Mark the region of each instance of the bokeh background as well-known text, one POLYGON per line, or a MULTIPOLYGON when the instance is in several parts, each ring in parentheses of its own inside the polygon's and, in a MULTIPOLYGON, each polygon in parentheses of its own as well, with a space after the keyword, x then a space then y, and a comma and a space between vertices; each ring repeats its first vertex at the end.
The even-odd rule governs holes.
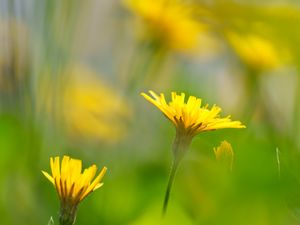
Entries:
POLYGON ((298 0, 265 0, 261 1, 233 0, 76 0, 0 0, 0 220, 2 225, 25 224, 34 225, 47 224, 50 217, 58 224, 59 202, 55 189, 42 175, 41 170, 49 171, 49 157, 68 155, 82 160, 85 166, 95 163, 98 167, 107 166, 109 170, 104 178, 104 186, 91 195, 80 204, 76 224, 139 225, 168 224, 188 225, 192 224, 217 225, 300 225, 300 56, 300 5, 298 0), (234 120, 240 120, 246 125, 246 129, 229 129, 203 133, 194 138, 190 150, 181 164, 175 180, 166 217, 161 219, 162 204, 172 158, 171 146, 175 133, 174 127, 160 112, 141 97, 140 93, 149 90, 165 93, 168 99, 171 91, 183 92, 202 98, 205 103, 218 105, 223 109, 222 116, 230 114, 234 120), (231 173, 216 160, 213 149, 224 140, 230 141, 234 152, 234 161, 231 173))

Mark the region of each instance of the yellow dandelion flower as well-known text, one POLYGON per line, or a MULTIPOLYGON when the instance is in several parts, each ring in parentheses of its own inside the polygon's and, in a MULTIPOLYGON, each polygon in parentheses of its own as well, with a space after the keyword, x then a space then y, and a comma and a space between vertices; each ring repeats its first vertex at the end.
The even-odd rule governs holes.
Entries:
POLYGON ((103 168, 97 177, 94 180, 97 170, 97 166, 93 165, 86 169, 82 173, 82 161, 77 159, 70 158, 69 156, 64 156, 60 164, 60 157, 50 158, 50 164, 52 175, 42 170, 42 172, 45 176, 55 187, 60 199, 61 208, 60 215, 60 225, 69 225, 74 224, 76 216, 76 212, 78 204, 92 192, 101 187, 104 183, 101 183, 102 179, 106 172, 107 168, 103 166, 103 168))
POLYGON ((201 132, 214 130, 226 128, 246 128, 240 121, 232 121, 229 116, 222 118, 220 116, 221 108, 215 105, 214 104, 210 110, 207 104, 201 108, 202 100, 191 95, 185 103, 185 94, 181 93, 179 96, 176 92, 172 92, 172 100, 168 103, 167 103, 163 94, 158 95, 152 91, 148 92, 152 95, 150 96, 142 92, 142 96, 161 110, 168 119, 171 120, 177 129, 177 132, 183 135, 187 136, 192 137, 201 132))
POLYGON ((202 106, 202 100, 191 95, 185 103, 185 96, 184 92, 179 95, 174 92, 171 93, 172 99, 168 104, 163 94, 158 95, 154 92, 149 90, 150 96, 144 93, 141 94, 144 98, 157 107, 176 127, 176 135, 173 144, 173 152, 174 158, 166 193, 164 202, 163 213, 165 213, 167 206, 170 192, 177 168, 181 160, 188 149, 193 137, 201 132, 221 129, 226 128, 246 128, 240 121, 232 121, 229 116, 222 118, 220 116, 221 108, 215 105, 209 110, 208 105, 202 106))
POLYGON ((150 0, 123 0, 128 9, 138 17, 146 28, 146 35, 143 35, 153 39, 167 48, 179 51, 193 50, 197 46, 199 33, 204 27, 195 19, 193 5, 186 1, 174 0, 158 0, 154 1, 150 0))
POLYGON ((234 157, 234 153, 232 147, 230 143, 226 141, 222 141, 220 145, 216 148, 213 149, 214 152, 217 160, 218 161, 225 166, 231 170, 232 170, 233 163, 234 157))

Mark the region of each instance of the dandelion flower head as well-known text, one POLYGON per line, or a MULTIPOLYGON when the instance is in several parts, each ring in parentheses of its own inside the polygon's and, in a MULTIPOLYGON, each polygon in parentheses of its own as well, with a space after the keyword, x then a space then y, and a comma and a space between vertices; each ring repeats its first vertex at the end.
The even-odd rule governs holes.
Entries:
POLYGON ((101 187, 104 183, 101 183, 102 179, 106 172, 107 168, 105 166, 94 180, 97 170, 97 166, 93 165, 89 167, 82 172, 82 161, 77 159, 70 158, 69 156, 64 156, 60 163, 60 157, 50 158, 51 176, 49 173, 42 171, 42 172, 46 177, 55 187, 59 196, 62 206, 72 206, 76 207, 78 204, 80 202, 92 192, 96 190, 101 187))
POLYGON ((226 128, 246 128, 240 121, 232 121, 229 115, 223 118, 220 117, 221 108, 215 105, 213 105, 210 110, 207 105, 202 106, 202 99, 192 96, 191 95, 185 103, 185 94, 181 93, 180 95, 173 91, 171 95, 171 100, 168 104, 163 93, 158 95, 154 92, 149 90, 150 96, 144 93, 141 94, 143 97, 157 107, 168 119, 172 121, 176 128, 179 133, 192 137, 197 134, 206 131, 216 130, 226 128))

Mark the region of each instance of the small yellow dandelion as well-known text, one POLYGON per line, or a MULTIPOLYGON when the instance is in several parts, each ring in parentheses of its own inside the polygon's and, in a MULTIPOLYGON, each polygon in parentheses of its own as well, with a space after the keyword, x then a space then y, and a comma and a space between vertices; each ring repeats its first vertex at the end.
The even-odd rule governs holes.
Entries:
POLYGON ((101 187, 104 183, 101 183, 102 179, 106 172, 107 168, 103 166, 103 168, 97 177, 94 180, 97 170, 97 166, 93 165, 86 169, 82 172, 82 161, 77 159, 70 158, 69 156, 64 156, 60 164, 60 157, 50 158, 50 164, 52 176, 46 172, 42 171, 42 172, 46 177, 55 187, 60 199, 61 208, 60 215, 60 225, 70 225, 74 224, 76 216, 77 207, 80 202, 92 192, 101 187))
POLYGON ((216 148, 213 149, 217 160, 218 161, 225 166, 231 170, 232 170, 233 163, 234 157, 234 153, 232 147, 230 143, 226 141, 222 141, 220 145, 216 148))
POLYGON ((144 98, 154 105, 175 125, 176 131, 176 135, 173 144, 173 153, 174 159, 171 171, 164 202, 163 213, 165 213, 167 206, 170 192, 178 165, 188 149, 193 137, 198 134, 205 131, 209 131, 227 128, 246 128, 240 121, 232 121, 229 116, 222 118, 220 116, 221 108, 215 105, 214 104, 210 110, 207 105, 201 107, 202 100, 191 95, 185 103, 185 96, 184 92, 179 95, 174 92, 171 95, 171 101, 167 103, 163 94, 157 95, 154 91, 149 91, 151 96, 144 93, 141 94, 144 98))

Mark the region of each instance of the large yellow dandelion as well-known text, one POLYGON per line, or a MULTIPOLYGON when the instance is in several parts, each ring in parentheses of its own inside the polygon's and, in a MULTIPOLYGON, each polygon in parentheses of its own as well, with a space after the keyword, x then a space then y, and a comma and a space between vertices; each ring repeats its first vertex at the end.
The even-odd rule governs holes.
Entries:
POLYGON ((76 216, 77 207, 80 202, 92 192, 101 187, 104 183, 101 183, 102 179, 106 172, 107 168, 105 166, 94 180, 97 170, 97 166, 93 165, 86 169, 82 173, 82 161, 77 159, 70 158, 69 156, 64 156, 61 162, 59 157, 50 158, 50 164, 52 175, 46 172, 42 171, 42 172, 46 177, 55 187, 57 192, 60 199, 61 210, 60 213, 60 225, 70 225, 74 224, 76 216))
POLYGON ((168 104, 163 94, 158 95, 154 92, 149 90, 150 96, 144 93, 140 94, 154 105, 175 125, 176 131, 176 136, 173 145, 173 151, 174 159, 168 184, 164 204, 163 212, 165 213, 167 206, 170 192, 174 177, 179 163, 188 149, 193 137, 202 132, 228 128, 246 128, 240 121, 232 121, 230 116, 220 117, 221 108, 215 105, 214 105, 209 109, 208 105, 202 106, 202 100, 191 95, 185 103, 185 96, 184 92, 179 95, 174 92, 171 95, 171 100, 168 104))
POLYGON ((192 137, 201 132, 214 130, 226 128, 246 128, 240 121, 232 121, 229 116, 222 118, 220 116, 221 108, 215 105, 214 104, 210 110, 207 104, 201 107, 202 103, 202 100, 191 95, 185 103, 185 94, 181 93, 179 96, 176 92, 171 92, 172 100, 168 103, 167 103, 163 94, 158 95, 152 91, 148 92, 152 95, 150 96, 142 92, 142 96, 161 110, 168 119, 172 121, 176 128, 179 133, 186 136, 192 137))

